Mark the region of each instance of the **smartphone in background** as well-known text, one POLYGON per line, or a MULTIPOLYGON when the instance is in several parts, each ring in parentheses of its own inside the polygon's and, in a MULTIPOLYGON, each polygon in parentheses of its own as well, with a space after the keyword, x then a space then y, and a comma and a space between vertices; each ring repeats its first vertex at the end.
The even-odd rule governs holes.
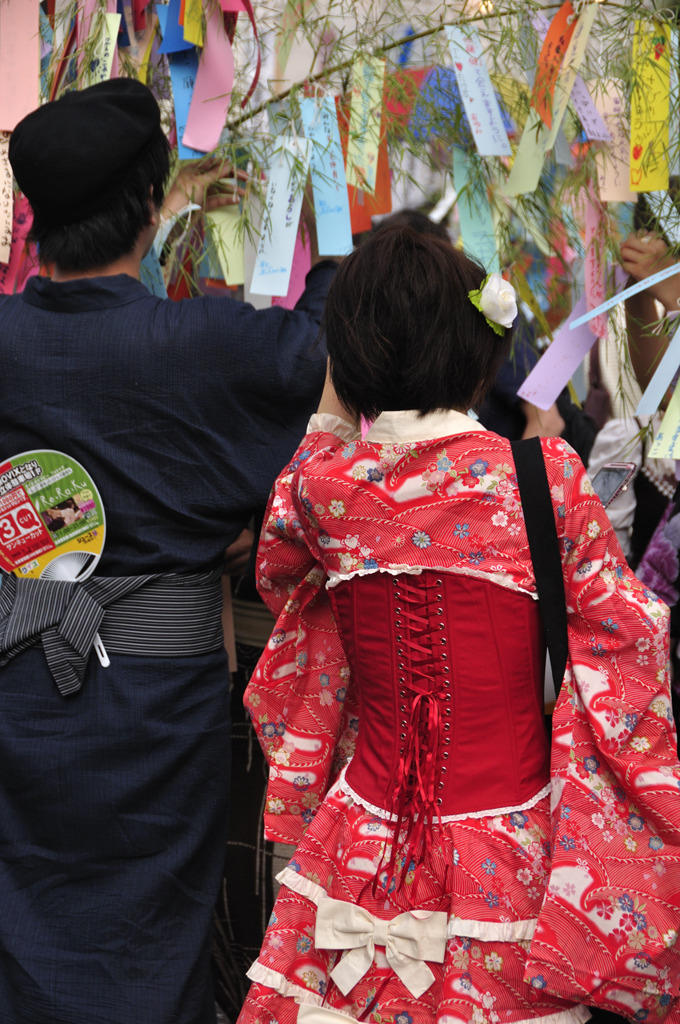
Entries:
POLYGON ((625 489, 637 471, 637 464, 629 462, 616 463, 612 462, 604 465, 593 477, 592 482, 595 491, 605 507, 625 489))

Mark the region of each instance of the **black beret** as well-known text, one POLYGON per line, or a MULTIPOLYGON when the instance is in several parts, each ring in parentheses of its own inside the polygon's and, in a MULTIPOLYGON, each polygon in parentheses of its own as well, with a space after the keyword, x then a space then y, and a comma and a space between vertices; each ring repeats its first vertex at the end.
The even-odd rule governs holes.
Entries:
POLYGON ((19 187, 41 216, 58 224, 75 223, 101 210, 113 199, 160 128, 160 111, 156 99, 146 86, 134 79, 116 78, 79 91, 68 92, 55 101, 42 105, 19 122, 10 137, 9 158, 19 187))

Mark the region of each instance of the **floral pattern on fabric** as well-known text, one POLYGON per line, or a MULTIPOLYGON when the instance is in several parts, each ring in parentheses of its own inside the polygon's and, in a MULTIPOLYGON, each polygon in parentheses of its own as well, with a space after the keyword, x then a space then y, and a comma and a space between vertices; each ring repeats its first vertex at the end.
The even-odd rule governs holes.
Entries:
MULTIPOLYGON (((521 891, 538 924, 529 948, 514 949, 510 959, 523 965, 527 1017, 555 1013, 561 1001, 599 1005, 640 1021, 661 1021, 675 1006, 680 973, 676 944, 680 907, 680 776, 669 696, 667 608, 630 573, 607 518, 578 457, 561 438, 542 441, 563 560, 568 611, 569 661, 554 719, 551 814, 546 801, 506 816, 517 837, 500 857, 489 818, 480 818, 469 844, 456 837, 442 846, 455 870, 436 869, 434 902, 460 918, 459 901, 472 900, 464 913, 475 920, 500 923, 519 919, 511 907, 521 891), (466 897, 462 878, 474 879, 478 890, 466 897)), ((530 594, 535 586, 509 442, 492 434, 472 432, 432 441, 377 444, 369 440, 346 443, 329 434, 308 435, 288 470, 279 478, 270 501, 259 556, 260 591, 279 621, 251 683, 246 701, 270 765, 266 826, 269 837, 298 843, 351 750, 359 725, 346 661, 334 625, 325 583, 369 572, 417 572, 421 567, 480 576, 530 594)), ((336 870, 337 842, 329 827, 327 802, 304 838, 294 860, 330 894, 348 883, 344 872, 336 870)), ((246 1006, 245 1020, 268 1019, 262 1007, 283 1004, 259 980, 246 1006)), ((363 808, 355 822, 343 825, 349 843, 370 832, 372 813, 363 808)), ((482 983, 474 982, 475 1006, 466 1019, 495 1020, 491 1005, 485 1018, 482 983)), ((476 964, 491 980, 497 963, 488 952, 476 964)), ((450 941, 446 964, 462 954, 457 937, 450 941)), ((295 961, 283 955, 278 974, 287 979, 295 961)), ((334 898, 366 899, 352 891, 334 898)), ((378 817, 374 827, 378 833, 389 826, 378 817)), ((389 985, 382 996, 393 1006, 389 985)), ((284 886, 281 900, 293 898, 284 886)))

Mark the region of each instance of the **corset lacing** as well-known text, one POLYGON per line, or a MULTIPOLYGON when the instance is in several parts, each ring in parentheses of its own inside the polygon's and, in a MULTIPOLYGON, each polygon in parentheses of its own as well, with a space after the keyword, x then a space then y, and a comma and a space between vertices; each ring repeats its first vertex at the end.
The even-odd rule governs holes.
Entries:
POLYGON ((411 583, 406 575, 393 578, 399 692, 400 758, 392 780, 394 796, 391 810, 395 817, 394 837, 387 873, 388 885, 394 879, 398 890, 402 888, 407 872, 414 871, 413 892, 432 843, 431 826, 440 816, 437 793, 447 754, 450 707, 450 673, 440 579, 411 583))

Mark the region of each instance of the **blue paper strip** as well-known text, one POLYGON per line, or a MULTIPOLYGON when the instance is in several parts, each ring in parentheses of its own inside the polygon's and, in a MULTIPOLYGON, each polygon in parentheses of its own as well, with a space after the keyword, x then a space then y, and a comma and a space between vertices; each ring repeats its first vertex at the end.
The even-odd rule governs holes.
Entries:
POLYGON ((179 23, 179 17, 181 5, 181 0, 169 0, 169 5, 156 4, 155 9, 158 16, 163 38, 161 45, 158 50, 159 54, 171 54, 192 49, 194 45, 184 39, 183 27, 179 23))
POLYGON ((581 317, 570 324, 572 330, 602 313, 606 312, 616 305, 628 298, 633 296, 657 283, 666 279, 680 272, 680 262, 652 275, 619 292, 603 303, 589 311, 581 317))
POLYGON ((332 96, 326 95, 318 105, 310 97, 299 104, 305 135, 311 142, 311 176, 314 199, 319 254, 328 256, 335 255, 346 255, 352 251, 351 221, 344 163, 335 103, 332 96))
POLYGON ((140 265, 140 280, 154 296, 165 299, 168 298, 167 292, 159 259, 154 247, 152 246, 148 253, 143 258, 140 265))
MULTIPOLYGON (((198 55, 195 46, 182 52, 168 54, 168 61, 171 78, 175 113, 178 153, 180 159, 193 159, 203 157, 205 153, 185 146, 182 141, 188 117, 198 66, 198 55)), ((169 22, 169 7, 165 5, 157 5, 156 10, 162 34, 165 40, 165 30, 169 22)))
POLYGON ((488 273, 500 272, 500 265, 493 223, 485 186, 473 169, 468 153, 456 145, 453 150, 453 164, 454 184, 457 194, 457 205, 463 245, 466 253, 480 262, 488 273))
POLYGON ((678 327, 670 342, 666 351, 638 404, 635 415, 653 415, 658 408, 680 364, 680 327, 678 327))
MULTIPOLYGON (((451 68, 436 65, 424 78, 410 121, 410 128, 416 138, 423 139, 446 137, 453 137, 462 147, 473 144, 472 134, 467 116, 464 110, 455 73, 451 68)), ((496 92, 505 131, 509 133, 516 131, 514 122, 505 110, 496 92)))
POLYGON ((127 27, 124 6, 124 0, 117 0, 117 13, 119 13, 121 17, 118 40, 118 45, 121 47, 129 47, 131 43, 127 27))

